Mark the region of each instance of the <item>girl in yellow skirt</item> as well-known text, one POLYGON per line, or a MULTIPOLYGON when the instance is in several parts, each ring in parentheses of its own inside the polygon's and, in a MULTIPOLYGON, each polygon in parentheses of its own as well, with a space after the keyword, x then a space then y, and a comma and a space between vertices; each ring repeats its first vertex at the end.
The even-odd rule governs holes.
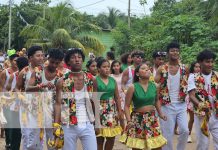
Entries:
POLYGON ((127 92, 125 102, 125 106, 124 108, 127 121, 127 125, 125 130, 123 134, 119 140, 129 147, 135 150, 140 149, 155 149, 160 150, 162 146, 166 145, 166 139, 162 136, 159 125, 158 118, 155 114, 155 106, 160 118, 166 121, 166 116, 161 112, 160 103, 157 97, 157 89, 154 83, 149 80, 151 72, 148 66, 144 63, 140 65, 135 69, 134 81, 133 85, 130 86, 127 92), (134 109, 133 111, 130 116, 129 106, 133 101, 134 109))
POLYGON ((108 150, 112 150, 114 145, 115 137, 116 136, 120 134, 121 134, 123 127, 124 130, 124 116, 122 113, 121 107, 121 103, 119 97, 118 87, 116 82, 113 78, 109 76, 110 74, 110 64, 106 59, 102 58, 97 61, 97 66, 99 73, 99 74, 96 78, 97 83, 98 87, 97 88, 97 92, 99 92, 103 93, 100 97, 100 119, 101 129, 100 127, 99 132, 97 135, 97 140, 98 150, 104 150, 102 149, 108 150), (120 121, 121 128, 119 125, 118 121, 120 121))

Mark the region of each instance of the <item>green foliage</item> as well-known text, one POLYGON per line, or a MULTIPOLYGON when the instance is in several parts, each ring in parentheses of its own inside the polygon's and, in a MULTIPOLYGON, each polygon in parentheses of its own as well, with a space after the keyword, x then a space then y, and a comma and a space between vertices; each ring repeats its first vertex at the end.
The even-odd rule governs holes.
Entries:
MULTIPOLYGON (((36 19, 35 24, 31 24, 23 28, 23 29, 20 34, 23 37, 30 39, 36 39, 41 40, 41 44, 43 45, 50 44, 46 47, 52 46, 57 48, 66 49, 73 46, 76 46, 81 48, 88 53, 88 52, 91 48, 95 54, 99 54, 103 53, 105 49, 102 43, 97 39, 88 35, 83 35, 81 38, 80 33, 87 31, 90 31, 98 33, 101 31, 99 27, 85 20, 83 15, 73 9, 73 8, 69 7, 67 3, 62 3, 54 7, 48 8, 47 9, 47 13, 44 18, 40 17, 40 16, 36 19)), ((26 46, 29 46, 29 42, 28 45, 26 42, 26 46)), ((36 43, 31 43, 34 44, 36 43)))
MULTIPOLYGON (((152 52, 157 49, 160 50, 165 50, 167 44, 174 40, 178 41, 181 45, 181 58, 184 63, 190 63, 195 60, 198 53, 204 49, 208 48, 213 49, 218 55, 218 27, 214 25, 207 20, 211 18, 205 16, 206 9, 202 9, 202 5, 201 0, 183 0, 179 2, 175 0, 158 0, 152 9, 152 12, 150 16, 145 16, 142 18, 131 18, 131 29, 128 30, 127 23, 122 21, 115 29, 114 34, 115 42, 117 43, 116 48, 119 51, 116 53, 121 54, 128 50, 139 49, 144 50, 146 58, 150 60, 152 52)), ((208 2, 211 1, 213 0, 208 0, 208 2)))

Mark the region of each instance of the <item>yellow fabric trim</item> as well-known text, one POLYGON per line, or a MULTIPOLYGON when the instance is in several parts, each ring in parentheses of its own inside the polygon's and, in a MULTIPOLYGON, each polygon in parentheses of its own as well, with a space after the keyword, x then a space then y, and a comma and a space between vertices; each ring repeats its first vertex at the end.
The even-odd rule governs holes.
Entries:
POLYGON ((131 148, 143 149, 147 148, 145 149, 153 149, 161 147, 165 145, 166 143, 167 145, 167 140, 161 135, 160 135, 157 137, 153 137, 146 140, 137 138, 133 138, 129 137, 125 134, 124 134, 120 137, 119 141, 123 143, 127 146, 131 148))
POLYGON ((161 147, 167 144, 167 140, 161 135, 157 136, 159 137, 154 137, 147 139, 147 144, 148 148, 153 149, 161 147))
POLYGON ((100 128, 100 133, 96 136, 98 137, 102 137, 100 136, 105 137, 114 137, 121 134, 122 130, 123 129, 119 126, 117 126, 113 128, 108 128, 110 127, 106 128, 100 128))

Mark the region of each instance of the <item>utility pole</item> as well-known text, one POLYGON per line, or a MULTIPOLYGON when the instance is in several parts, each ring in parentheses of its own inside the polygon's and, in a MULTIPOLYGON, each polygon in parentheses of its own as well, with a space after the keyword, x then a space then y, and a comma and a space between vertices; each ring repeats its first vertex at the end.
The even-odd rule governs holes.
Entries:
POLYGON ((130 8, 131 2, 130 1, 132 0, 129 0, 128 3, 128 25, 129 29, 131 25, 130 14, 130 8))
POLYGON ((12 0, 9 0, 9 27, 8 40, 8 49, 12 48, 11 47, 11 24, 12 10, 12 0))
POLYGON ((44 2, 43 7, 43 19, 45 19, 45 12, 46 6, 46 2, 44 2))

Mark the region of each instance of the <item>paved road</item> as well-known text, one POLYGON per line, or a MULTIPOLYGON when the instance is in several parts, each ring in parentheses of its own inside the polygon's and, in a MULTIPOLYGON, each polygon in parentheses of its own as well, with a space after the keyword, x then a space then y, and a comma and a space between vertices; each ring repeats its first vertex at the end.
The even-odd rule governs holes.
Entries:
MULTIPOLYGON (((195 138, 195 134, 193 132, 192 138, 193 136, 193 143, 187 143, 186 150, 195 150, 195 146, 196 142, 195 138)), ((117 139, 114 147, 114 150, 128 150, 128 148, 122 144, 118 142, 118 141, 117 139)), ((0 150, 4 150, 4 139, 1 138, 0 141, 0 150)), ((176 149, 177 137, 178 136, 174 136, 174 149, 176 149)), ((78 150, 82 150, 82 148, 80 142, 78 142, 78 150)), ((210 150, 213 150, 212 145, 212 141, 210 145, 210 150)), ((118 140, 118 137, 117 138, 118 140)))

